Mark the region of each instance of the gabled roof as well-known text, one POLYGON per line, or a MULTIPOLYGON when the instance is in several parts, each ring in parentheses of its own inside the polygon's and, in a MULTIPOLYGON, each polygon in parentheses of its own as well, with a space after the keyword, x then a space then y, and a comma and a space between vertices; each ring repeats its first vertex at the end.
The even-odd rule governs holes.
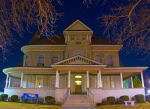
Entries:
POLYGON ((54 65, 102 65, 102 63, 100 63, 94 60, 88 58, 80 55, 75 55, 77 56, 74 56, 70 58, 68 58, 66 59, 53 64, 54 65))
POLYGON ((92 29, 91 29, 79 20, 77 20, 74 22, 63 31, 92 31, 92 29))

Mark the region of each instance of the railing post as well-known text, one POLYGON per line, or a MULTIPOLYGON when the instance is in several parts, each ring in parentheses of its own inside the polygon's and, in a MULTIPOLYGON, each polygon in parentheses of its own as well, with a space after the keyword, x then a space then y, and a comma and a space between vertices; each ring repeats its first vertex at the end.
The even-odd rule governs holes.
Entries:
POLYGON ((145 88, 143 75, 143 72, 141 72, 141 75, 142 87, 145 88))
POLYGON ((5 88, 8 88, 8 83, 9 73, 7 73, 6 81, 5 88))
POLYGON ((20 88, 23 88, 23 73, 22 71, 21 76, 20 88))
POLYGON ((133 83, 133 78, 131 76, 131 87, 134 88, 133 83))
POLYGON ((121 88, 123 88, 123 79, 122 72, 120 72, 120 76, 121 82, 121 88))
POLYGON ((57 69, 56 71, 56 79, 55 88, 59 88, 59 73, 57 69))

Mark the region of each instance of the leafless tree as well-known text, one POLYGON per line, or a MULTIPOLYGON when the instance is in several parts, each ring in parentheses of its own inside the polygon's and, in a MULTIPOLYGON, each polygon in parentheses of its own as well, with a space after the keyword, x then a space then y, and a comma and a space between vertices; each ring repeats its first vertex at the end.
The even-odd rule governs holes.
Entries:
POLYGON ((28 28, 29 27, 34 25, 35 26, 39 29, 41 34, 43 35, 50 36, 54 31, 54 25, 58 17, 59 15, 60 17, 60 13, 57 12, 55 7, 54 4, 59 3, 57 4, 61 5, 61 1, 59 0, 0 0, 0 48, 4 53, 7 49, 6 48, 11 45, 14 40, 15 42, 14 33, 15 33, 21 34, 25 28, 24 27, 28 28))
POLYGON ((139 51, 141 50, 148 54, 150 54, 150 0, 129 0, 126 5, 122 4, 121 6, 119 3, 119 6, 115 8, 111 8, 111 12, 109 14, 105 15, 102 17, 105 28, 104 34, 110 38, 111 39, 115 41, 119 44, 124 44, 126 48, 130 47, 133 50, 139 51))

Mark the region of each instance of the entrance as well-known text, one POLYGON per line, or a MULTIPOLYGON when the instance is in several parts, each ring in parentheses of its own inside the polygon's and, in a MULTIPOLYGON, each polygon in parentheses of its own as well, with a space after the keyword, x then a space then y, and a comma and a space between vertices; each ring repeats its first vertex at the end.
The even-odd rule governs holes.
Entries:
POLYGON ((75 75, 75 94, 82 94, 82 76, 80 75, 75 75))

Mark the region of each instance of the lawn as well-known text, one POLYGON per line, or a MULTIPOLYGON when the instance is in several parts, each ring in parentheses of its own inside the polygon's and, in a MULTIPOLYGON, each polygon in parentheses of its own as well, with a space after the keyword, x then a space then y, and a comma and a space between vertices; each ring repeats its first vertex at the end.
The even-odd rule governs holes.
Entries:
POLYGON ((99 106, 98 105, 96 109, 150 109, 150 103, 143 103, 139 104, 135 104, 139 106, 137 107, 124 107, 121 105, 109 105, 99 106))
MULTIPOLYGON (((6 102, 0 102, 0 109, 62 109, 61 106, 49 105, 37 105, 37 106, 34 104, 24 104, 20 103, 6 102)), ((96 109, 150 109, 150 103, 143 103, 139 104, 135 104, 139 106, 137 107, 123 107, 120 105, 111 105, 97 106, 96 109)))
POLYGON ((42 105, 28 104, 17 103, 9 102, 0 102, 0 109, 61 109, 61 106, 49 105, 42 105))

